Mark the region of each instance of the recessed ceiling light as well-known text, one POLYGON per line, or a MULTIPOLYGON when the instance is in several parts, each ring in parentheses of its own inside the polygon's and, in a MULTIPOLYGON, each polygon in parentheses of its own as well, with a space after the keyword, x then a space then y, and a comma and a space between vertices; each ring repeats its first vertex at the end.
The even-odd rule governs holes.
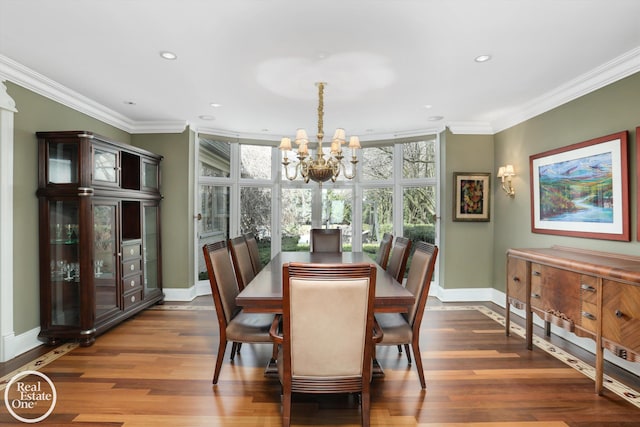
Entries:
POLYGON ((161 51, 160 54, 161 57, 168 60, 173 60, 177 59, 177 55, 175 53, 168 51, 161 51))
POLYGON ((428 117, 428 120, 431 121, 439 121, 443 119, 445 117, 443 116, 432 116, 428 117))
POLYGON ((425 104, 424 107, 426 109, 431 109, 433 106, 430 104, 425 104))
POLYGON ((491 59, 491 55, 485 54, 484 55, 480 55, 478 56, 474 59, 475 61, 480 63, 488 61, 491 59))
POLYGON ((213 102, 212 101, 209 105, 214 108, 217 108, 222 106, 222 104, 213 102))
POLYGON ((205 120, 210 121, 215 120, 215 117, 210 115, 201 115, 198 117, 202 120, 205 120))

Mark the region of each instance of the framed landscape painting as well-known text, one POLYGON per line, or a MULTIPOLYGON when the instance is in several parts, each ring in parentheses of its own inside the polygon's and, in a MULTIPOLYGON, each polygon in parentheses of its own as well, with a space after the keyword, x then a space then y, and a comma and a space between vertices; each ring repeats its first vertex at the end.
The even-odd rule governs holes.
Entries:
POLYGON ((627 144, 628 134, 625 131, 530 156, 531 210, 532 232, 539 233, 598 239, 630 241, 629 220, 629 205, 627 144))
POLYGON ((453 221, 467 221, 486 222, 490 220, 490 173, 476 173, 454 172, 454 200, 453 204, 454 208, 453 221))

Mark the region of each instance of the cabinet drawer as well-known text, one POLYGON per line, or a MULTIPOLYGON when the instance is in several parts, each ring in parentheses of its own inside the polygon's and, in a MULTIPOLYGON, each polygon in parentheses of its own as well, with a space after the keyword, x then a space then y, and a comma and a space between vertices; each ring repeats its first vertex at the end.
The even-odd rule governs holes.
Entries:
POLYGON ((125 294, 124 299, 124 308, 125 310, 141 302, 142 300, 142 290, 139 290, 139 291, 131 293, 125 294))
POLYGON ((138 242, 132 243, 123 244, 122 249, 122 257, 123 261, 131 260, 137 258, 141 257, 141 244, 138 242))
POLYGON ((526 303, 526 283, 527 265, 526 261, 516 258, 508 257, 507 262, 507 296, 523 303, 526 303))
POLYGON ((585 275, 581 275, 580 284, 580 289, 581 301, 586 302, 593 304, 596 304, 598 299, 598 281, 597 277, 585 275))
POLYGON ((640 355, 640 286, 625 284, 613 281, 605 280, 603 283, 603 309, 602 336, 606 339, 640 355))
POLYGON ((139 259, 123 262, 123 267, 122 276, 125 277, 135 274, 140 274, 141 270, 141 260, 139 259))
POLYGON ((140 288, 141 286, 142 280, 142 276, 140 274, 133 276, 129 276, 125 278, 122 279, 122 288, 124 293, 132 291, 133 289, 140 288))
POLYGON ((593 303, 589 303, 583 301, 581 305, 581 314, 580 325, 585 329, 591 332, 596 333, 597 329, 597 305, 593 303))

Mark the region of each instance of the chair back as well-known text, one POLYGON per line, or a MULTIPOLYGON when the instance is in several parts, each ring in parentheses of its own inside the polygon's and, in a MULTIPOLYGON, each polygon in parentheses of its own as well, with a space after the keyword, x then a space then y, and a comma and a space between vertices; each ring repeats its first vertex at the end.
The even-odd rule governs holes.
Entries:
POLYGON ((234 316, 238 313, 239 307, 235 304, 235 299, 239 292, 237 283, 232 264, 227 247, 226 242, 221 241, 215 243, 204 245, 203 250, 205 260, 216 312, 221 329, 223 331, 234 316))
POLYGON ((243 236, 239 236, 228 241, 233 265, 237 280, 239 290, 242 290, 255 276, 252 262, 247 242, 243 236))
POLYGON ((407 313, 403 313, 412 329, 419 326, 422 319, 426 304, 438 252, 438 246, 424 242, 418 242, 415 246, 415 250, 413 256, 406 283, 406 287, 415 297, 415 301, 413 305, 407 313))
POLYGON ((310 248, 311 252, 342 252, 342 233, 341 229, 311 229, 310 234, 310 248))
POLYGON ((406 266, 412 243, 410 239, 403 237, 396 237, 386 270, 395 277, 398 282, 402 283, 404 277, 406 266))
POLYGON ((384 233, 382 240, 380 242, 379 248, 377 253, 376 262, 379 265, 384 269, 386 269, 392 245, 393 240, 393 236, 389 233, 384 233))
POLYGON ((263 267, 262 263, 260 259, 260 255, 258 246, 256 238, 253 234, 248 233, 243 235, 244 236, 249 252, 254 273, 256 276, 263 267))
POLYGON ((376 268, 374 264, 337 264, 333 265, 319 264, 289 263, 283 266, 283 361, 284 381, 291 380, 291 391, 339 392, 360 391, 365 377, 367 385, 371 377, 371 365, 373 354, 373 308, 375 296, 376 268), (347 384, 339 385, 341 380, 345 380, 347 384))

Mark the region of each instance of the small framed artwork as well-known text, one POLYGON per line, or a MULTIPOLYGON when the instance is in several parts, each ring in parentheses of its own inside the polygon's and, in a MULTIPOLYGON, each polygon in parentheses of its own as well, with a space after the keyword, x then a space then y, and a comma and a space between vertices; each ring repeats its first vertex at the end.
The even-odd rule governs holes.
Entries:
POLYGON ((453 219, 455 221, 486 222, 490 221, 490 173, 478 173, 454 172, 454 199, 453 204, 454 208, 453 219))
POLYGON ((532 232, 539 233, 598 239, 626 241, 630 241, 629 218, 628 163, 627 154, 627 130, 530 156, 531 210, 532 232))

